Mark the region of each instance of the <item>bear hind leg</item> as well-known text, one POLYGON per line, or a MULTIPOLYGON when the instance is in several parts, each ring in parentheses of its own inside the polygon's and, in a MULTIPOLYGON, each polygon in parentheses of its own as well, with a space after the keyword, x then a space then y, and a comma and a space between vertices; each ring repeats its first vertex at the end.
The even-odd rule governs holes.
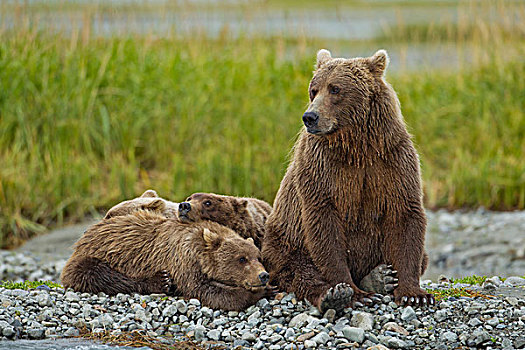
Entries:
POLYGON ((66 287, 70 287, 76 291, 82 292, 95 293, 103 292, 109 295, 115 295, 119 293, 131 294, 132 293, 148 294, 157 293, 168 293, 170 289, 170 281, 169 274, 165 271, 160 271, 149 277, 141 279, 137 279, 131 278, 111 268, 107 263, 95 258, 86 257, 77 260, 68 270, 67 279, 63 283, 66 287))

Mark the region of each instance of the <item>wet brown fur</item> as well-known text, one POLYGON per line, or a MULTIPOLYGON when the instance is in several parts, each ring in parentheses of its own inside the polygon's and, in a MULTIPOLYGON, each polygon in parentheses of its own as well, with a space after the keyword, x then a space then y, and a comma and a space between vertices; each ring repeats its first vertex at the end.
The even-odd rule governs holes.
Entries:
POLYGON ((179 216, 179 220, 184 221, 210 220, 230 228, 244 238, 252 238, 258 248, 261 248, 264 235, 266 219, 270 215, 272 208, 267 202, 254 198, 219 195, 211 193, 195 193, 187 198, 192 208, 185 217, 179 216))
POLYGON ((317 305, 330 287, 343 282, 349 284, 355 291, 354 298, 360 299, 367 294, 357 287, 361 279, 381 263, 392 264, 398 272, 399 284, 394 293, 397 303, 404 296, 423 296, 427 294, 419 287, 419 277, 425 269, 428 259, 424 251, 426 218, 422 203, 422 191, 418 156, 405 126, 396 94, 383 77, 388 61, 386 52, 380 51, 370 58, 334 59, 323 49, 318 56, 318 65, 310 84, 310 103, 308 111, 319 114, 319 124, 310 130, 303 129, 294 147, 293 157, 276 196, 272 212, 267 221, 263 252, 264 262, 270 273, 272 283, 317 305))
POLYGON ((155 280, 159 270, 167 270, 181 295, 188 298, 198 298, 205 306, 230 310, 239 310, 253 304, 267 293, 259 280, 260 274, 265 271, 260 261, 260 251, 253 245, 253 240, 240 238, 235 232, 214 222, 204 221, 197 223, 181 223, 175 219, 167 218, 160 214, 146 210, 138 210, 128 215, 118 216, 102 221, 90 227, 75 245, 75 249, 62 272, 61 279, 63 286, 77 291, 96 293, 101 291, 109 294, 137 292, 142 293, 150 293, 158 291, 148 289, 148 280, 155 280), (104 273, 97 273, 98 268, 102 269, 104 273), (241 262, 239 258, 245 258, 247 262, 241 262))

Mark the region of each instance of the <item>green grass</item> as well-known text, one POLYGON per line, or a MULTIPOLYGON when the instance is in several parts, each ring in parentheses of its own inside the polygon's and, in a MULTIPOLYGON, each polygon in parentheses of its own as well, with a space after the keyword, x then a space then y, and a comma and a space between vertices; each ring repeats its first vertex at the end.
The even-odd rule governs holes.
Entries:
MULTIPOLYGON (((225 34, 214 40, 198 35, 186 38, 157 39, 152 36, 91 38, 88 30, 67 36, 21 28, 2 34, 0 45, 0 234, 0 247, 13 246, 46 228, 77 220, 154 187, 161 195, 177 201, 196 191, 255 196, 272 202, 286 167, 289 151, 301 126, 301 116, 307 104, 307 88, 313 67, 315 50, 328 43, 300 38, 296 40, 277 38, 231 38, 225 34)), ((430 207, 484 207, 501 210, 525 208, 525 81, 524 40, 504 41, 505 46, 498 46, 501 31, 495 31, 487 37, 473 35, 466 46, 457 46, 461 64, 458 69, 440 71, 426 69, 387 75, 400 97, 405 118, 421 155, 426 205, 430 207)), ((379 47, 376 42, 365 43, 371 54, 379 47)), ((330 48, 337 54, 337 45, 330 48)))
POLYGON ((27 281, 21 282, 5 281, 1 281, 0 284, 0 288, 11 289, 19 289, 28 290, 35 289, 41 285, 45 285, 51 288, 63 288, 61 285, 51 281, 27 281))
POLYGON ((451 281, 453 283, 463 283, 473 285, 482 285, 485 281, 487 278, 487 276, 481 276, 473 275, 471 276, 467 276, 460 278, 452 278, 451 281))

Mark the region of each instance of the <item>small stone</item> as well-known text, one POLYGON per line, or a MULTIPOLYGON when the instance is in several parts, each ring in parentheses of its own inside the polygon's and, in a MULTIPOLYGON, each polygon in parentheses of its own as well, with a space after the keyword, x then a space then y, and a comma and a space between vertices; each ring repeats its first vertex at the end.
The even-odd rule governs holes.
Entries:
POLYGON ((184 314, 187 312, 187 304, 182 300, 178 300, 175 304, 176 307, 179 313, 184 314))
POLYGON ((295 336, 295 332, 293 328, 288 328, 285 332, 285 336, 284 334, 285 339, 289 341, 294 340, 295 336))
POLYGON ((40 339, 44 338, 45 333, 45 329, 43 328, 29 328, 27 331, 27 333, 30 339, 40 339))
POLYGON ((102 326, 107 327, 112 327, 114 323, 114 321, 112 317, 108 314, 106 313, 97 317, 97 319, 102 326))
POLYGON ((443 333, 440 338, 441 340, 449 343, 456 342, 458 337, 456 334, 450 331, 447 331, 443 333))
POLYGON ((525 286, 525 278, 520 277, 516 276, 511 276, 506 279, 504 283, 513 287, 521 286, 525 286))
POLYGON ((298 342, 303 342, 311 338, 316 334, 312 331, 312 332, 305 333, 301 335, 298 336, 296 340, 298 342))
POLYGON ((247 332, 242 335, 242 339, 250 342, 254 342, 257 338, 254 334, 250 332, 247 332))
POLYGON ((195 340, 200 341, 204 340, 205 336, 204 331, 205 333, 205 329, 206 330, 204 326, 199 325, 195 327, 194 332, 194 336, 195 340))
POLYGON ((9 326, 2 329, 2 335, 8 338, 9 338, 13 337, 16 333, 13 327, 9 326))
POLYGON ((207 332, 207 337, 210 339, 217 341, 220 339, 220 332, 218 330, 214 329, 207 332))
POLYGON ((289 327, 297 328, 301 328, 309 322, 312 318, 313 317, 306 313, 302 313, 298 315, 297 315, 291 319, 289 323, 289 327))
POLYGON ((492 277, 487 279, 486 282, 488 282, 496 286, 500 286, 501 284, 502 283, 500 278, 498 277, 500 276, 494 276, 492 277))
POLYGON ((476 327, 482 324, 482 320, 481 322, 478 318, 471 318, 468 322, 467 324, 472 327, 476 327))
POLYGON ((314 341, 316 344, 320 345, 319 344, 323 345, 327 343, 330 338, 330 336, 325 332, 321 332, 315 336, 310 340, 314 341))
POLYGON ((467 345, 469 346, 473 346, 478 347, 484 345, 489 342, 491 338, 490 336, 486 331, 482 330, 475 330, 472 335, 467 341, 467 345))
POLYGON ((494 317, 489 319, 485 322, 489 325, 493 327, 496 327, 499 323, 499 322, 498 318, 494 317))
POLYGON ((364 312, 357 312, 353 314, 350 324, 354 327, 360 328, 366 331, 372 330, 373 328, 374 323, 374 319, 372 315, 368 313, 364 312))
POLYGON ((525 337, 523 336, 519 336, 514 342, 514 346, 516 349, 520 349, 525 348, 525 337))
POLYGON ((401 315, 401 319, 406 322, 408 322, 416 318, 417 315, 416 314, 414 310, 411 306, 407 306, 403 311, 401 315))
POLYGON ((387 346, 393 348, 405 348, 407 347, 407 343, 404 341, 400 339, 395 337, 392 337, 387 340, 387 346))
POLYGON ((64 332, 64 336, 67 337, 75 337, 79 335, 79 331, 78 329, 73 327, 70 327, 64 332))
POLYGON ((167 317, 170 318, 177 314, 178 309, 176 305, 172 304, 169 305, 163 309, 162 313, 163 317, 167 317))
POLYGON ((64 297, 66 301, 73 302, 79 301, 80 299, 80 298, 77 293, 71 291, 67 291, 69 292, 66 292, 64 297))
POLYGON ((366 349, 369 350, 390 350, 387 347, 381 344, 377 344, 368 348, 366 349))
POLYGON ((394 322, 387 322, 383 327, 384 330, 394 332, 407 336, 409 333, 405 328, 399 325, 394 322))
POLYGON ((441 322, 445 321, 448 317, 447 312, 446 310, 437 310, 434 317, 437 322, 441 322))
POLYGON ((235 339, 233 343, 233 347, 235 348, 240 347, 245 347, 249 346, 249 344, 246 340, 240 339, 235 339))
POLYGON ((355 342, 361 343, 364 341, 365 335, 364 330, 360 328, 355 327, 345 326, 342 330, 343 336, 350 341, 355 342))
POLYGON ((39 305, 39 306, 43 307, 48 306, 52 306, 53 304, 50 296, 48 293, 44 292, 45 293, 39 293, 41 294, 37 295, 35 299, 39 305))
POLYGON ((311 340, 305 340, 304 343, 305 348, 316 348, 317 346, 316 342, 311 340))
POLYGON ((193 298, 189 300, 189 304, 192 305, 199 307, 201 306, 201 304, 199 300, 194 298, 193 298))
POLYGON ((333 309, 328 309, 325 313, 323 317, 329 321, 327 322, 333 323, 336 315, 336 311, 333 309))

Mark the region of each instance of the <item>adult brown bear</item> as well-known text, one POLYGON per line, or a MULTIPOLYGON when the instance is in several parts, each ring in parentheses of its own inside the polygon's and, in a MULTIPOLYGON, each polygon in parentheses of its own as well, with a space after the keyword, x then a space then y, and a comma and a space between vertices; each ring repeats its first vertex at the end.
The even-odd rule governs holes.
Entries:
POLYGON ((426 218, 423 207, 419 159, 403 120, 398 99, 393 89, 383 78, 388 62, 387 52, 381 50, 369 58, 332 58, 328 50, 320 50, 317 56, 317 67, 309 86, 310 104, 303 116, 305 126, 294 147, 294 154, 275 199, 272 212, 268 218, 263 246, 263 258, 273 284, 311 302, 323 311, 329 308, 340 310, 351 301, 360 301, 371 295, 358 287, 362 279, 381 264, 391 264, 398 273, 399 283, 394 292, 396 302, 404 304, 434 304, 433 296, 419 287, 419 278, 426 267, 427 259, 424 249, 426 218))

